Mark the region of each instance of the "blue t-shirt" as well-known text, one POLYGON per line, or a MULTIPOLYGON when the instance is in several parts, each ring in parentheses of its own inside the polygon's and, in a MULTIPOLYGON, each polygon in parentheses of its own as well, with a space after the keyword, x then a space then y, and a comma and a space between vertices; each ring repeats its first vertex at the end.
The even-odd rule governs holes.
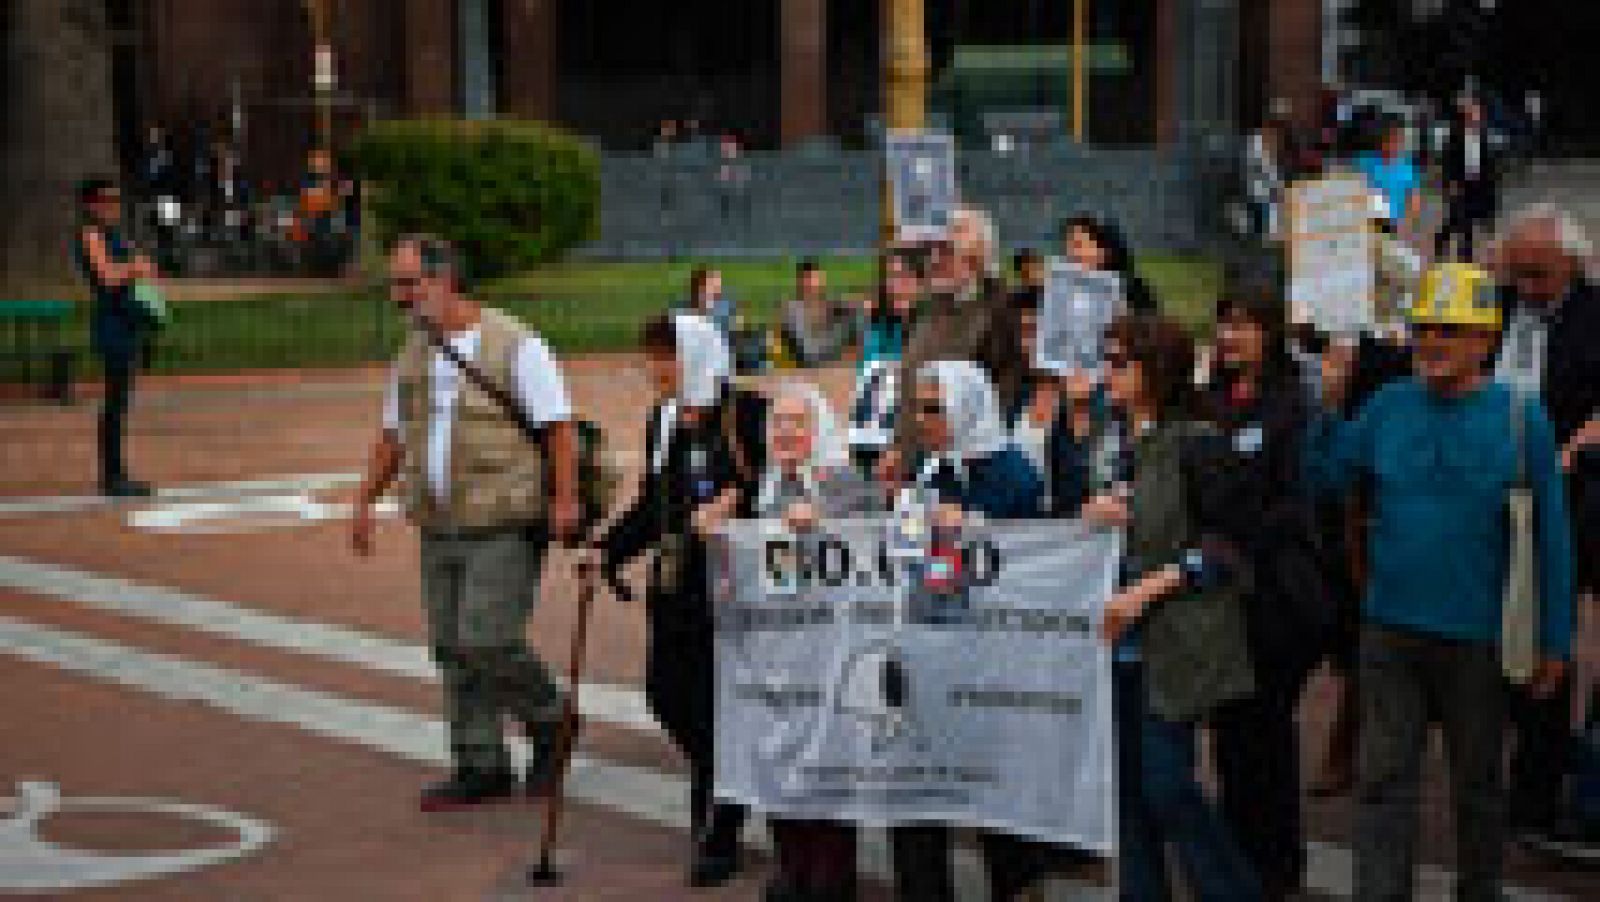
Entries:
POLYGON ((1516 476, 1518 452, 1526 455, 1526 474, 1535 497, 1541 646, 1548 657, 1567 658, 1570 652, 1574 601, 1572 545, 1564 482, 1551 423, 1536 401, 1523 401, 1523 449, 1515 447, 1511 418, 1515 394, 1494 382, 1458 399, 1440 399, 1414 378, 1393 383, 1376 394, 1352 421, 1321 418, 1309 424, 1304 456, 1312 488, 1323 493, 1343 493, 1362 476, 1371 481, 1373 494, 1369 569, 1363 607, 1367 621, 1462 642, 1493 644, 1499 639, 1509 543, 1506 495, 1516 476))
POLYGON ((1378 154, 1365 154, 1355 159, 1355 168, 1361 173, 1373 190, 1382 194, 1388 204, 1390 222, 1398 224, 1404 220, 1412 198, 1421 186, 1421 176, 1417 167, 1410 157, 1403 154, 1389 161, 1378 154))

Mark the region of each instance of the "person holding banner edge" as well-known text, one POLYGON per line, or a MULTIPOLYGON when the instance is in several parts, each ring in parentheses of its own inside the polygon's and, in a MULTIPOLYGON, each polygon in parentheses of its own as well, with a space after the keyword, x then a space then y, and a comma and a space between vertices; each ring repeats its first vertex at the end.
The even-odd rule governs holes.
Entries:
MULTIPOLYGON (((974 515, 1012 520, 1040 517, 1043 485, 1036 469, 1010 439, 1001 420, 999 399, 986 371, 974 361, 937 360, 921 365, 908 393, 913 419, 910 432, 916 452, 914 485, 932 492, 936 499, 931 529, 947 533, 958 530, 964 520, 974 515)), ((950 827, 920 824, 896 827, 890 831, 897 897, 905 902, 938 902, 955 899, 950 867, 950 827)), ((981 833, 992 899, 1009 900, 1026 887, 1032 875, 1018 866, 1020 858, 1013 850, 1032 846, 1002 834, 981 833)), ((948 612, 921 611, 920 615, 941 616, 948 612)))
POLYGON ((1089 462, 1090 494, 1078 514, 1090 523, 1127 532, 1123 587, 1109 602, 1104 618, 1105 639, 1114 645, 1113 678, 1119 778, 1119 877, 1122 900, 1153 902, 1173 898, 1163 849, 1171 843, 1193 897, 1208 902, 1236 902, 1263 899, 1259 878, 1218 811, 1208 802, 1196 775, 1198 724, 1227 704, 1249 696, 1255 689, 1242 605, 1252 579, 1247 559, 1217 528, 1223 509, 1240 503, 1253 486, 1240 478, 1225 436, 1197 418, 1193 384, 1194 348, 1180 325, 1160 317, 1127 316, 1111 324, 1104 349, 1106 392, 1115 414, 1100 435, 1083 446, 1095 449, 1089 462))
POLYGON ((713 802, 715 719, 714 646, 706 539, 727 517, 748 517, 756 496, 756 478, 764 470, 765 398, 732 387, 732 355, 717 325, 699 314, 679 313, 651 318, 642 331, 647 370, 661 398, 647 418, 645 463, 637 497, 600 541, 602 572, 615 587, 617 570, 650 548, 655 548, 646 597, 649 624, 645 693, 655 717, 689 761, 693 855, 688 882, 699 887, 723 885, 740 870, 739 840, 745 818, 742 807, 713 802))
MULTIPOLYGON (((772 389, 767 422, 767 469, 760 480, 753 513, 760 518, 779 518, 798 536, 814 531, 820 519, 860 515, 879 509, 872 486, 851 467, 846 441, 824 396, 813 386, 800 382, 786 382, 772 389)), ((856 897, 856 835, 851 824, 816 820, 772 819, 769 823, 776 852, 776 873, 765 891, 765 902, 848 902, 856 897)))

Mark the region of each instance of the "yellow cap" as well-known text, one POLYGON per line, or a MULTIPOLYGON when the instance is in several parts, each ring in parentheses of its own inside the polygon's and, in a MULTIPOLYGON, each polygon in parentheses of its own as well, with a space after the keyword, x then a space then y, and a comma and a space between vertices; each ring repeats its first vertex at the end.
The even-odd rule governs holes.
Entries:
POLYGON ((1451 324, 1496 329, 1501 325, 1501 313, 1492 276, 1485 270, 1472 264, 1451 262, 1436 265, 1425 274, 1420 291, 1410 311, 1410 318, 1413 323, 1451 324))

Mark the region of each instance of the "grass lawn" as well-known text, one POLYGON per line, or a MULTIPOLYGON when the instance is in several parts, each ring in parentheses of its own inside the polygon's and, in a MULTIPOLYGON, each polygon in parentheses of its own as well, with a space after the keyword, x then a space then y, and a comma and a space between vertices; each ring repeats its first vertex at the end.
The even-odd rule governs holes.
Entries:
MULTIPOLYGON (((156 372, 213 372, 260 368, 335 367, 388 359, 402 338, 403 324, 378 288, 370 291, 299 296, 263 296, 227 301, 202 301, 175 304, 172 324, 163 332, 154 366, 156 372)), ((580 262, 561 264, 482 286, 478 294, 491 304, 508 310, 533 326, 562 354, 577 354, 631 349, 640 323, 646 316, 663 310, 684 296, 692 262, 604 263, 580 262)), ((1170 312, 1193 325, 1204 325, 1220 283, 1220 270, 1214 261, 1204 258, 1151 255, 1142 267, 1170 312)), ((751 322, 767 323, 792 286, 794 260, 708 261, 723 271, 725 284, 751 322)), ((846 296, 864 293, 872 284, 876 266, 870 258, 836 258, 821 260, 834 291, 846 296)), ((83 316, 73 327, 86 347, 83 316)), ((17 376, 0 369, 0 382, 17 376)))

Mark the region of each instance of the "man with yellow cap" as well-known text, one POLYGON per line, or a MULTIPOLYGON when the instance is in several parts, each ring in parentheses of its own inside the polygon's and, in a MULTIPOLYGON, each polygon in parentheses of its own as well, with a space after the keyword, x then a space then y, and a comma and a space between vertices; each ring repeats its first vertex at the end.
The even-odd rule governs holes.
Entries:
MULTIPOLYGON (((1537 656, 1531 691, 1548 692, 1560 682, 1570 653, 1573 613, 1572 549, 1559 451, 1549 419, 1539 404, 1495 382, 1486 364, 1497 345, 1501 314, 1489 275, 1474 266, 1451 263, 1430 270, 1411 314, 1414 374, 1380 389, 1350 420, 1323 415, 1310 426, 1305 450, 1308 478, 1318 492, 1340 493, 1364 477, 1373 489, 1369 569, 1363 596, 1357 687, 1360 703, 1356 898, 1373 902, 1413 900, 1421 771, 1430 715, 1441 723, 1450 765, 1459 879, 1455 899, 1499 900, 1506 803, 1502 759, 1507 703, 1500 656, 1502 618, 1511 543, 1508 499, 1513 488, 1525 484, 1533 499, 1534 568, 1539 600, 1537 656)), ((1349 379, 1349 354, 1335 347, 1324 360, 1325 402, 1337 411, 1349 379)))

